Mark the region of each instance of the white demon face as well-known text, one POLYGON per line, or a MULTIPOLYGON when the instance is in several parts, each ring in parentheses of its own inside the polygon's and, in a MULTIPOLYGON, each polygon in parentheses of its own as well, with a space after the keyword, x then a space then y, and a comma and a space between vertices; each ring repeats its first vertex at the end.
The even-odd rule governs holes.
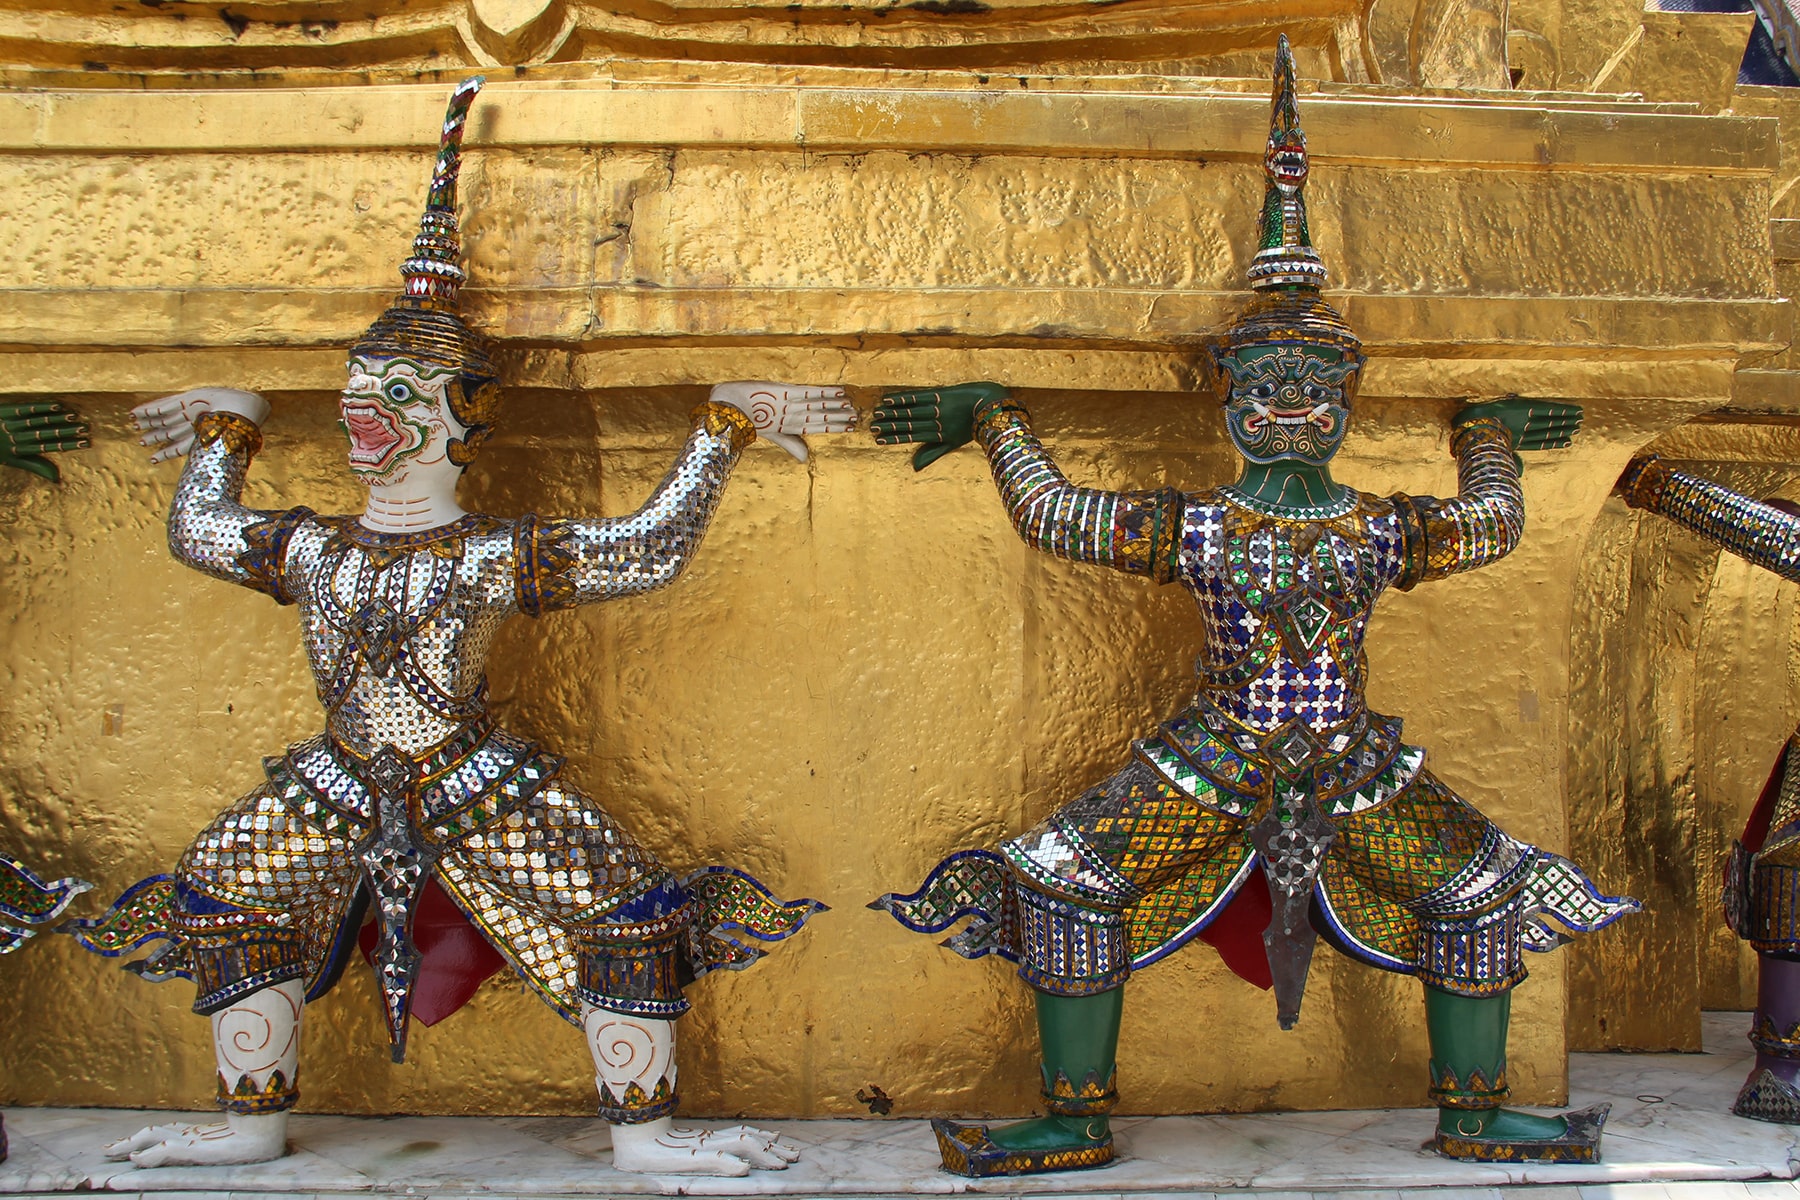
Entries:
POLYGON ((341 426, 349 439, 349 469, 367 483, 398 483, 412 463, 434 463, 444 459, 450 440, 463 432, 449 410, 447 394, 457 375, 454 371, 399 357, 354 356, 348 363, 349 378, 340 398, 341 426))

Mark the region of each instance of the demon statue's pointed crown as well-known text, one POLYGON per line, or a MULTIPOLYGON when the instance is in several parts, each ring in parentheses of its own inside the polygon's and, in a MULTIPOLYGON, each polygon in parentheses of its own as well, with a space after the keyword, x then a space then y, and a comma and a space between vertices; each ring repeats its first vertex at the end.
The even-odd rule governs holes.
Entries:
POLYGON ((1335 350, 1333 366, 1326 369, 1347 400, 1354 390, 1363 360, 1359 340, 1338 312, 1319 294, 1327 269, 1310 240, 1304 189, 1310 167, 1295 94, 1294 62, 1286 35, 1279 38, 1274 70, 1270 128, 1263 166, 1267 180, 1259 224, 1259 246, 1247 271, 1248 283, 1257 294, 1213 352, 1223 399, 1240 371, 1243 351, 1259 347, 1335 350))
POLYGON ((469 110, 485 79, 479 76, 460 82, 450 97, 425 208, 410 256, 399 264, 405 288, 350 349, 353 355, 372 357, 403 357, 458 373, 448 395, 452 415, 468 430, 464 438, 451 444, 450 457, 459 464, 468 463, 498 416, 500 397, 497 373, 486 341, 466 325, 459 312, 458 292, 468 276, 458 262, 461 247, 456 212, 456 188, 461 165, 461 144, 469 110))

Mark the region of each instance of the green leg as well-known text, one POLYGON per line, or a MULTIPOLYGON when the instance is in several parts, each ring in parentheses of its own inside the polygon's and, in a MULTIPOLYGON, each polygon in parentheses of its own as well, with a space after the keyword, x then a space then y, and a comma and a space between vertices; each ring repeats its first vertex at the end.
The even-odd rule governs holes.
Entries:
POLYGON ((1426 986, 1425 997, 1431 1056, 1432 1093, 1439 1104, 1439 1131, 1446 1136, 1512 1142, 1540 1142, 1564 1137, 1569 1125, 1562 1117, 1539 1117, 1500 1107, 1508 1092, 1505 1075, 1506 1045, 1510 1013, 1511 990, 1489 997, 1467 997, 1426 986))
POLYGON ((1036 1174, 1105 1166, 1115 1158, 1107 1115, 1115 1105, 1114 1064, 1123 998, 1123 986, 1095 995, 1068 997, 1036 994, 1047 1116, 998 1127, 939 1119, 932 1121, 946 1170, 974 1178, 1036 1174))
POLYGON ((986 1130, 995 1145, 1008 1150, 1047 1150, 1084 1148, 1103 1141, 1110 1135, 1107 1115, 1116 1103, 1114 1072, 1124 990, 1122 986, 1090 996, 1070 997, 1035 992, 1042 1057, 1042 1069, 1047 1116, 986 1130))

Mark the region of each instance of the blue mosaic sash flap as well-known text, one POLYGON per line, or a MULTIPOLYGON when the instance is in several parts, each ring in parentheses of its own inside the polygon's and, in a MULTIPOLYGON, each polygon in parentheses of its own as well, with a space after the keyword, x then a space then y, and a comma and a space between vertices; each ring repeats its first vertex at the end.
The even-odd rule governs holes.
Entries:
POLYGON ((33 926, 42 926, 58 917, 75 897, 91 889, 92 883, 73 878, 46 881, 15 859, 0 853, 0 954, 9 953, 35 934, 33 926))
POLYGON ((1008 961, 1018 962, 1020 916, 1010 869, 1002 856, 989 850, 965 850, 954 853, 934 867, 918 890, 909 894, 887 893, 868 904, 868 908, 887 912, 903 926, 916 932, 940 933, 965 917, 973 918, 967 928, 940 943, 965 958, 976 959, 992 953, 1008 961))
POLYGON ((798 931, 812 915, 829 910, 827 905, 807 897, 783 902, 748 872, 717 864, 694 871, 680 879, 680 886, 692 899, 695 914, 684 930, 684 964, 693 979, 718 969, 745 970, 765 955, 764 945, 786 939, 798 931))
POLYGON ((165 943, 144 959, 126 963, 124 969, 152 983, 194 978, 191 943, 177 927, 173 910, 176 882, 172 875, 151 876, 132 885, 99 918, 70 920, 57 927, 56 932, 69 934, 86 950, 107 957, 121 957, 157 940, 165 943))

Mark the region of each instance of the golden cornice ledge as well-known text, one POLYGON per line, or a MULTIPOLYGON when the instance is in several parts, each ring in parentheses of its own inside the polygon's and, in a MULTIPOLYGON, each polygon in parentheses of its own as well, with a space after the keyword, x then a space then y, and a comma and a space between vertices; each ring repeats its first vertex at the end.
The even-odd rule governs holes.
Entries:
POLYGON ((1336 79, 1415 83, 1505 85, 1497 0, 1319 0, 1281 6, 1261 0, 855 0, 345 0, 155 1, 126 5, 80 0, 5 0, 0 3, 0 60, 18 70, 87 72, 86 86, 104 85, 103 75, 217 74, 213 82, 256 83, 255 73, 290 71, 426 71, 627 58, 987 69, 1048 69, 1087 74, 1104 64, 1132 64, 1139 71, 1197 75, 1260 75, 1279 31, 1288 32, 1306 73, 1336 79))
MULTIPOLYGON (((1250 244, 1266 101, 1239 90, 1171 80, 1160 86, 970 87, 965 73, 917 73, 877 86, 866 72, 812 68, 802 84, 775 68, 733 68, 726 82, 673 83, 645 65, 637 78, 496 81, 484 95, 468 140, 466 240, 472 317, 515 354, 638 348, 643 375, 612 376, 617 385, 667 383, 684 347, 756 341, 851 350, 1083 350, 1161 356, 1151 376, 1124 372, 1119 387, 1179 384, 1178 362, 1241 303, 1242 249, 1250 244)), ((1696 362, 1730 366, 1781 347, 1788 319, 1770 279, 1769 187, 1779 163, 1775 121, 1597 97, 1403 96, 1336 84, 1308 97, 1308 132, 1316 153, 1314 229, 1334 273, 1333 294, 1380 358, 1696 362), (1654 254, 1628 252, 1629 233, 1652 217, 1665 235, 1654 254)), ((0 389, 56 391, 68 377, 43 351, 145 352, 254 346, 289 352, 339 347, 363 327, 389 290, 441 84, 314 89, 0 92, 0 174, 13 216, 0 229, 12 281, 0 290, 0 343, 19 352, 0 389)), ((88 387, 131 389, 142 364, 102 360, 88 387)), ((301 369, 291 386, 332 387, 328 355, 301 369)))

